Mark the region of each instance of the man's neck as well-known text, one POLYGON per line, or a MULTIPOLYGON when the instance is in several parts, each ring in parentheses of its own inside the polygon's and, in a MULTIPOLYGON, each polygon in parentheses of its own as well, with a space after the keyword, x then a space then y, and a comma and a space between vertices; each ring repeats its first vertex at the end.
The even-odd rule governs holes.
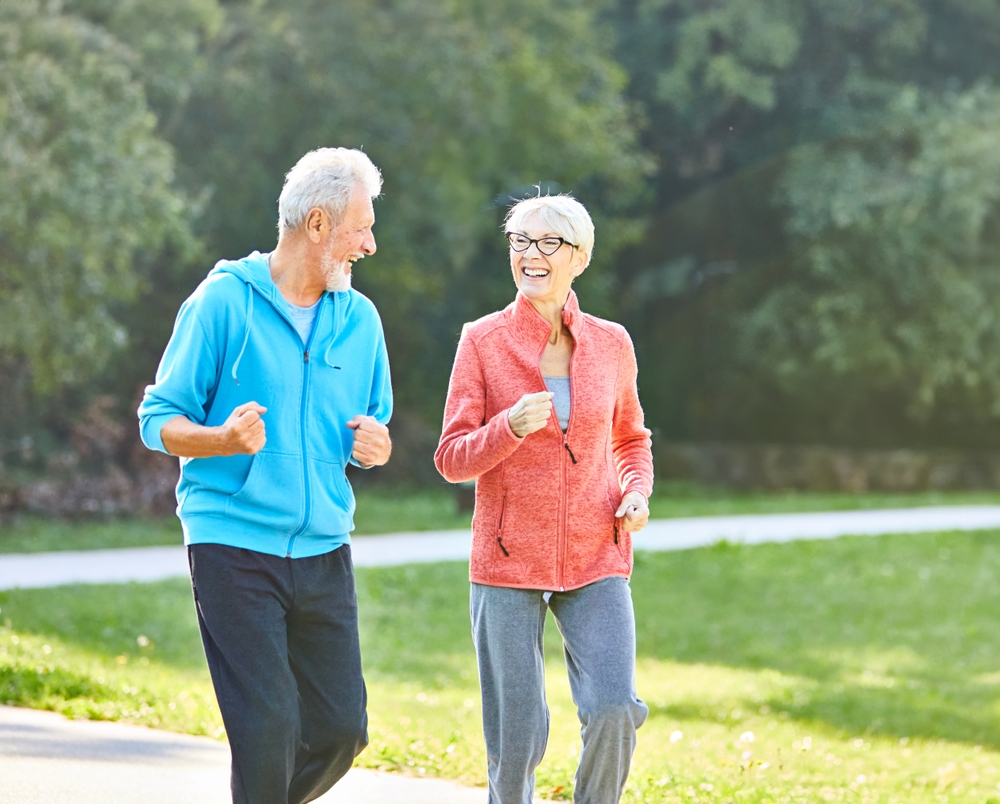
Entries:
POLYGON ((309 307, 316 303, 326 289, 317 264, 313 265, 315 259, 304 238, 293 236, 281 236, 268 261, 272 280, 285 300, 300 307, 309 307))

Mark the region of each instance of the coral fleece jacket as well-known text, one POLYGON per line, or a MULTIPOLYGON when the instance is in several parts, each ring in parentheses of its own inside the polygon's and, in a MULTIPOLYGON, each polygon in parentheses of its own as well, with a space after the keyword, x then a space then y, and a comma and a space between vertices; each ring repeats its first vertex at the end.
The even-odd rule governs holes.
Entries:
POLYGON ((631 575, 633 564, 630 534, 622 530, 614 515, 625 493, 635 491, 649 498, 653 479, 650 433, 645 427, 636 387, 637 366, 631 341, 623 326, 581 313, 575 294, 571 292, 562 317, 575 342, 570 367, 571 414, 565 435, 553 414, 543 429, 519 439, 509 427, 508 412, 523 395, 547 390, 538 363, 552 328, 521 293, 506 309, 465 325, 459 343, 448 392, 442 436, 434 457, 438 470, 451 483, 477 479, 470 575, 472 582, 488 585, 560 591, 578 588, 606 577, 631 575))

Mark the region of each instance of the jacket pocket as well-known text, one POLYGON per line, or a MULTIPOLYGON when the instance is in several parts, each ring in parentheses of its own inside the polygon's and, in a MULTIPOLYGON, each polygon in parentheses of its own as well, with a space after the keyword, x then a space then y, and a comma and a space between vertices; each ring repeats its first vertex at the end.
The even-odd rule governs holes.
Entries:
POLYGON ((503 529, 506 510, 506 493, 502 497, 497 521, 495 541, 497 549, 494 550, 496 560, 509 559, 510 555, 509 544, 505 545, 503 541, 503 529))
POLYGON ((527 576, 527 567, 523 555, 523 540, 518 532, 510 532, 506 495, 502 498, 490 552, 490 577, 493 583, 504 585, 521 585, 527 576), (509 527, 504 532, 505 523, 509 527))
POLYGON ((343 465, 331 462, 312 460, 310 464, 311 472, 311 512, 308 531, 325 535, 338 535, 348 533, 353 529, 353 515, 356 505, 353 491, 346 477, 343 465))
POLYGON ((240 488, 233 496, 233 500, 248 500, 252 498, 255 489, 258 484, 266 457, 266 453, 256 453, 252 458, 249 471, 243 484, 240 488))
POLYGON ((612 531, 612 540, 615 545, 619 545, 621 540, 620 535, 621 530, 620 525, 620 520, 614 516, 620 503, 620 493, 617 495, 619 499, 616 499, 616 491, 609 485, 607 489, 608 511, 613 524, 612 531))
POLYGON ((631 533, 624 531, 622 518, 614 517, 621 502, 621 493, 616 494, 619 499, 615 500, 615 492, 609 485, 608 492, 608 499, 612 520, 611 539, 621 558, 631 572, 631 533))
POLYGON ((506 495, 504 494, 502 498, 499 512, 496 530, 498 537, 502 536, 505 512, 506 508, 506 495))
POLYGON ((287 531, 298 527, 303 511, 304 497, 303 493, 301 460, 298 456, 264 452, 255 454, 245 482, 237 492, 229 497, 226 506, 226 515, 230 518, 287 531))
POLYGON ((616 520, 614 534, 615 541, 620 557, 631 572, 632 560, 632 534, 624 529, 621 525, 620 520, 616 520))

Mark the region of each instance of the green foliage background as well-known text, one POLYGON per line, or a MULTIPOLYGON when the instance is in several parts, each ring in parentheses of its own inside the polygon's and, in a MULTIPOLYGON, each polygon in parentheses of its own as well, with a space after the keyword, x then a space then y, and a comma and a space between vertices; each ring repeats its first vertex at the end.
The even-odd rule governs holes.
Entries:
POLYGON ((385 173, 384 197, 377 204, 379 254, 359 267, 356 285, 376 300, 385 321, 398 399, 396 477, 425 480, 460 324, 504 305, 513 295, 498 227, 507 203, 535 186, 577 194, 593 212, 598 226, 595 262, 578 285, 585 309, 625 322, 638 346, 646 416, 661 438, 800 441, 853 445, 999 445, 998 206, 1000 199, 1000 1, 990 0, 356 0, 176 0, 6 0, 0 8, 0 381, 2 458, 15 463, 10 445, 26 434, 56 450, 95 395, 113 395, 115 415, 129 424, 137 393, 151 377, 179 304, 216 260, 274 246, 276 199, 284 173, 305 150, 330 143, 364 148, 385 173))

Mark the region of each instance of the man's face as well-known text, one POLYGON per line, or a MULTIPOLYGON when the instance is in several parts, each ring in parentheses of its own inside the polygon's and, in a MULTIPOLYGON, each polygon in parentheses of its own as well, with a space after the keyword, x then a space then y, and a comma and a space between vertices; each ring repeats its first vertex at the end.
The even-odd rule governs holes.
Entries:
POLYGON ((340 224, 333 229, 325 246, 320 265, 327 290, 333 292, 344 291, 350 288, 352 266, 354 262, 376 252, 376 244, 372 230, 375 220, 372 202, 363 186, 359 184, 355 188, 351 201, 340 224))

